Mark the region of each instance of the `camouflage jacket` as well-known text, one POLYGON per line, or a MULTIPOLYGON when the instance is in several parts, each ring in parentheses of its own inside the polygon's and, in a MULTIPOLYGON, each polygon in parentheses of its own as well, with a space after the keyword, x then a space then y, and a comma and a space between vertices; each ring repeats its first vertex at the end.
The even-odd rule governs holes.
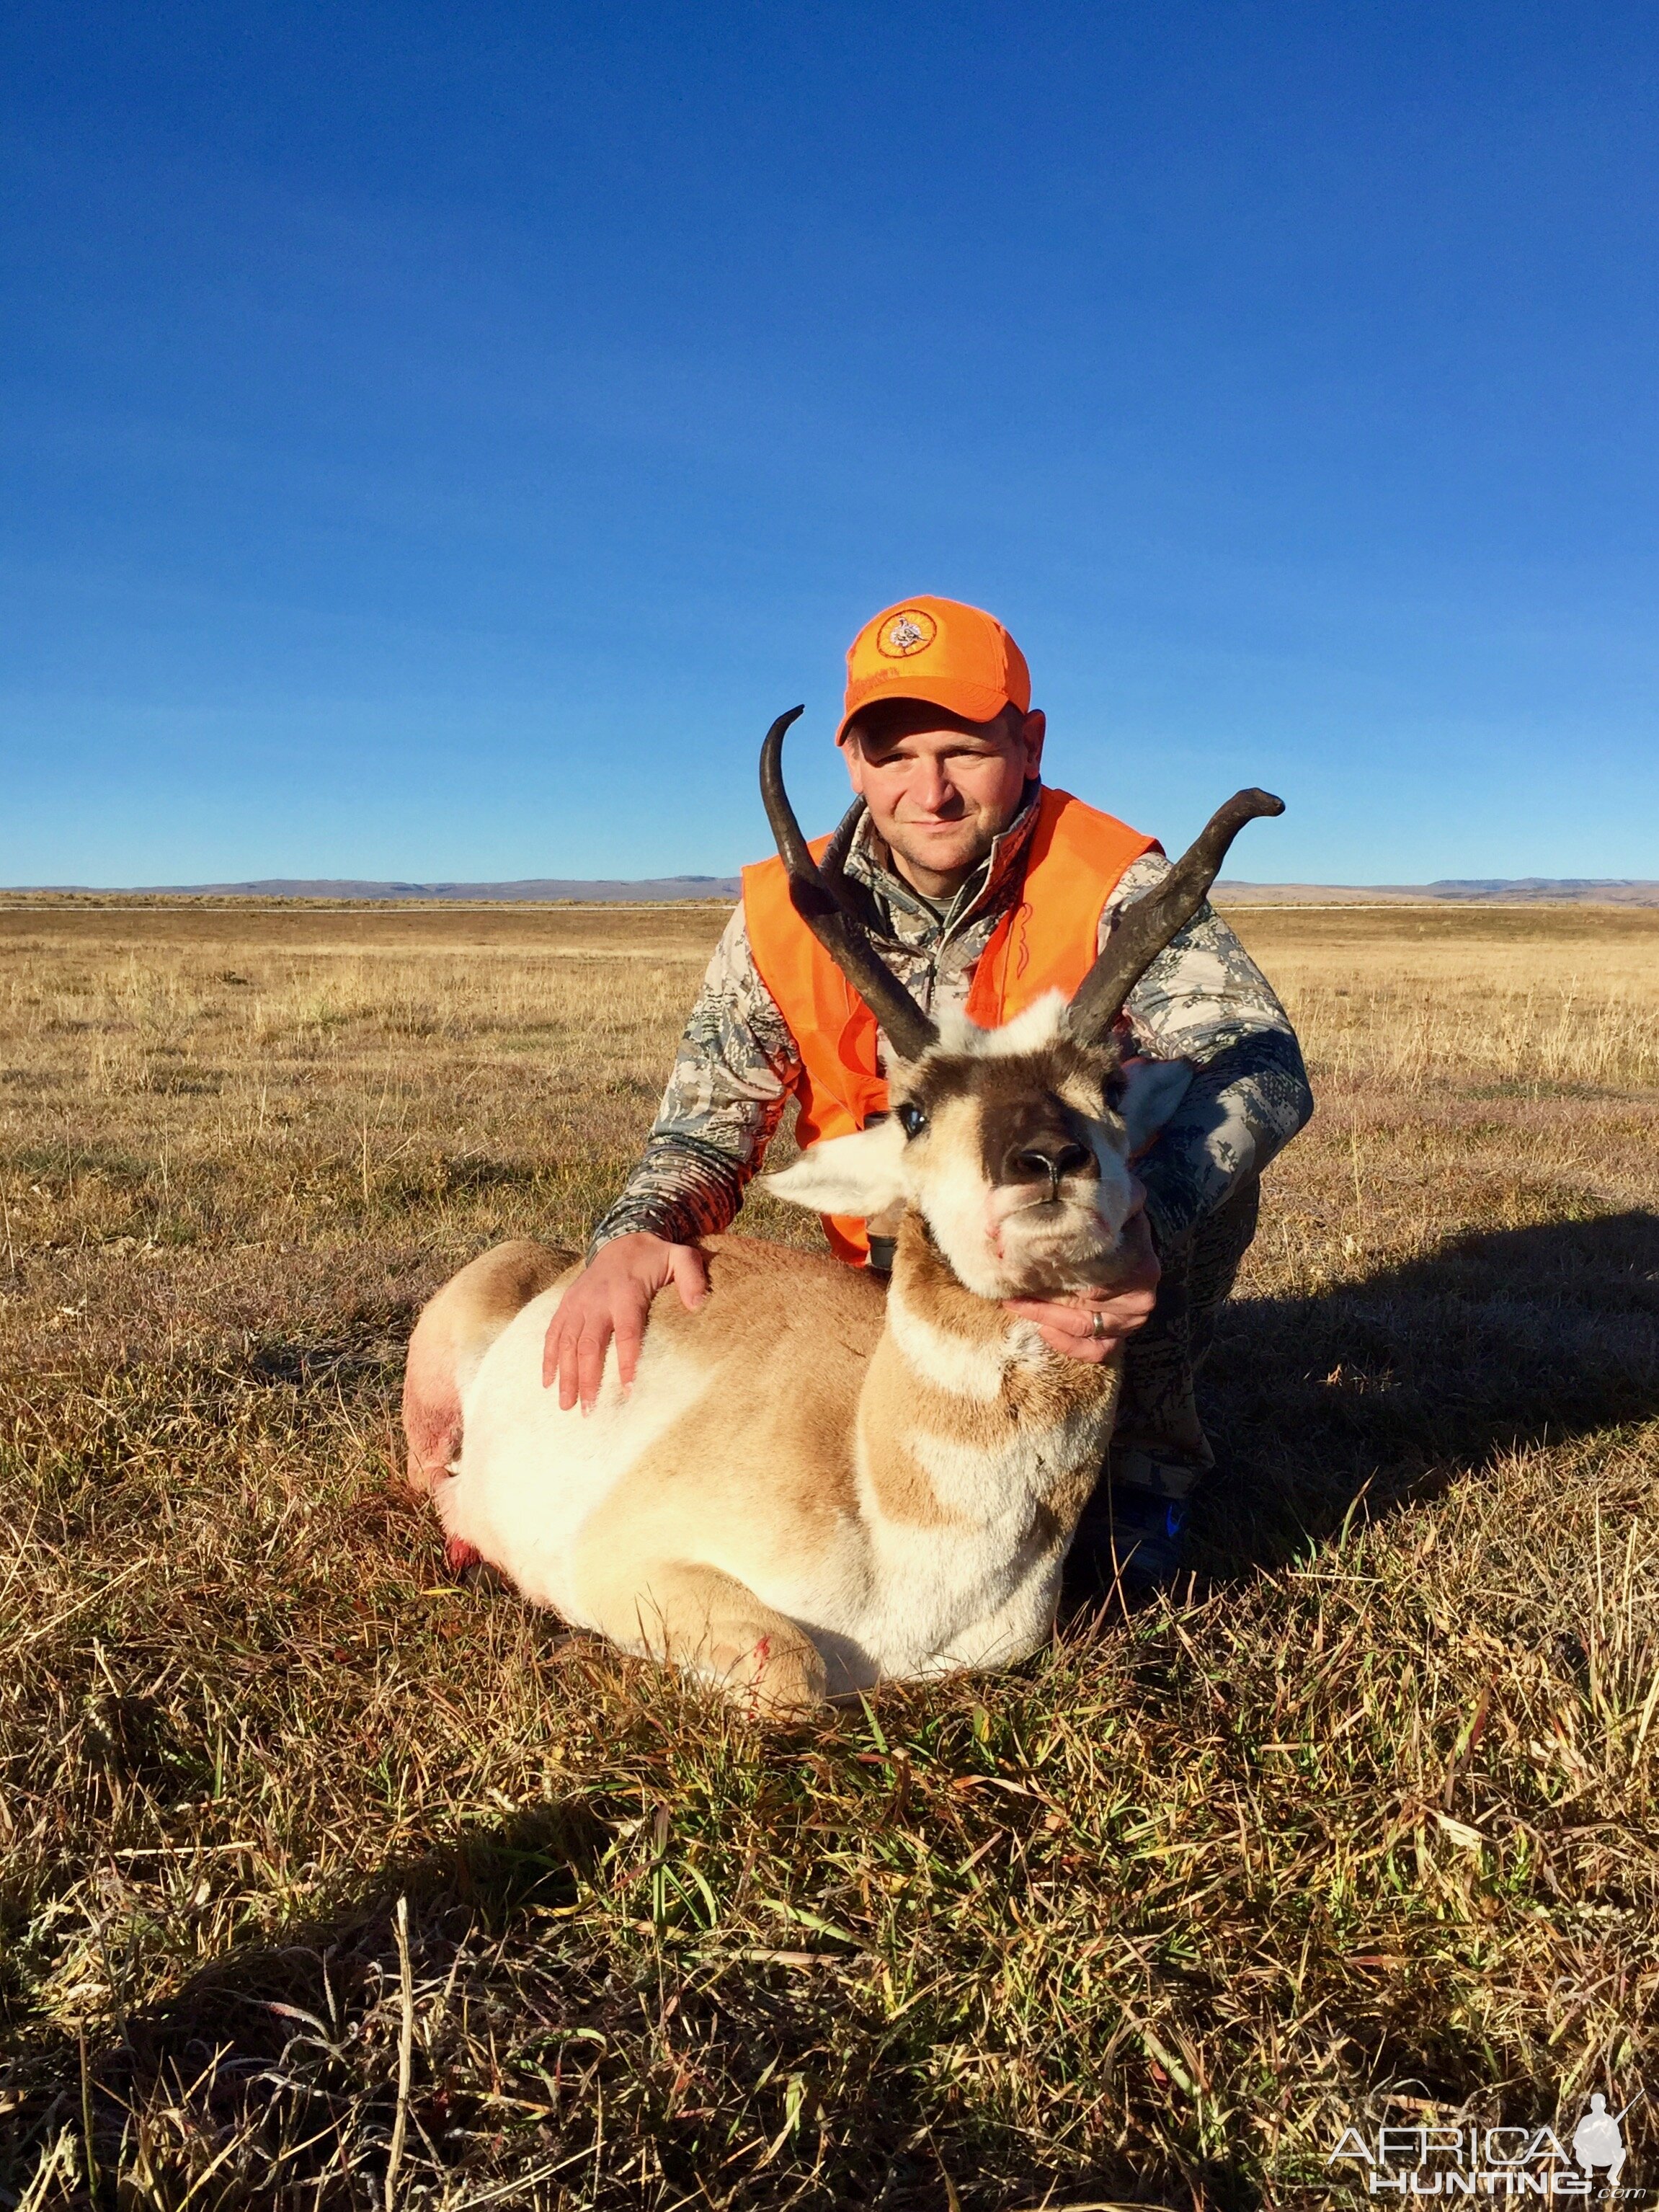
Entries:
MULTIPOLYGON (((1231 930, 1206 904, 1152 965, 1130 997, 1127 1012, 1135 1048, 1158 1057, 1188 1057, 1198 1073, 1179 1110, 1138 1167, 1148 1190, 1148 1212, 1159 1249, 1169 1253, 1249 1175, 1258 1172, 1309 1119, 1313 1103, 1298 1044, 1282 1006, 1231 930)), ((613 1237, 643 1230, 681 1243, 728 1227, 777 1127, 801 1068, 798 1048, 755 964, 739 904, 711 958, 643 1157, 592 1234, 588 1256, 613 1237)), ((889 962, 924 1010, 962 1006, 977 962, 1000 916, 1018 898, 1037 811, 1033 785, 1018 815, 948 906, 937 908, 898 878, 866 815, 852 847, 847 872, 866 885, 901 954, 889 962)), ((1167 874, 1169 861, 1155 852, 1131 864, 1109 901, 1102 921, 1167 874)))

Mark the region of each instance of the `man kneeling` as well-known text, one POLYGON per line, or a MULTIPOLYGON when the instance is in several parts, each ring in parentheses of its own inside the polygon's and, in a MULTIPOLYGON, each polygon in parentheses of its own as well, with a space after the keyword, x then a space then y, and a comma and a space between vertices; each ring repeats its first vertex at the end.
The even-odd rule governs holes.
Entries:
MULTIPOLYGON (((961 1010, 988 1028, 1009 1019, 1047 989, 1075 990, 1124 904, 1156 885, 1169 866, 1157 842, 1040 781, 1046 718, 1032 709, 1027 664, 1004 627, 983 611, 945 599, 919 598, 887 610, 863 628, 852 646, 840 744, 854 789, 866 803, 845 864, 886 963, 926 1012, 961 1010)), ((1296 1035, 1273 990, 1229 927, 1206 904, 1157 959, 1129 997, 1127 1049, 1191 1062, 1195 1077, 1174 1115, 1136 1164, 1144 1194, 1138 1271, 1125 1282, 1064 1303, 1018 1302, 1053 1349, 1088 1362, 1125 1350, 1124 1389, 1106 1473, 1073 1550, 1079 1595, 1125 1578, 1160 1580, 1179 1568, 1187 1500, 1215 1458, 1194 1405, 1194 1379, 1256 1224, 1261 1170, 1308 1120, 1313 1104, 1296 1035)), ((612 1337, 623 1383, 634 1376, 653 1297, 672 1282, 691 1309, 705 1290, 704 1259, 691 1240, 729 1227, 793 1093, 800 1144, 853 1131, 886 1109, 884 1041, 793 905, 781 861, 745 869, 743 897, 710 963, 643 1158, 593 1234, 584 1272, 566 1292, 546 1339, 543 1378, 566 1408, 594 1402, 612 1337)), ((826 1217, 830 1245, 852 1267, 891 1263, 881 1223, 826 1217)))

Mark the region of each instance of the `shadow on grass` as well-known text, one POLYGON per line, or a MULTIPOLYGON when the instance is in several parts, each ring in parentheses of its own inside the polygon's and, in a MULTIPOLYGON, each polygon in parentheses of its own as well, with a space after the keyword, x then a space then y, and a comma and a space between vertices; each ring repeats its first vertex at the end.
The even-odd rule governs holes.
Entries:
MULTIPOLYGON (((580 1802, 529 1807, 421 1855, 387 1863, 279 1943, 244 1942, 198 1972, 163 2003, 124 2016, 118 2043, 88 2053, 86 2088, 99 2164, 106 2177, 133 2160, 137 2116, 189 2112, 196 2137, 188 2146, 163 2124, 140 2125, 164 2190, 188 2184, 205 2161, 198 2144, 234 2137, 257 2113, 262 2124, 240 2165, 242 2179, 261 2179, 247 2195, 236 2189, 234 2166, 210 2203, 265 2203, 262 2181, 280 2164, 285 2185, 321 2184, 345 2132, 370 2154, 354 2183, 342 2172, 319 2203, 361 2201, 366 2169, 382 2173, 395 2113, 400 1968, 393 1924, 397 1899, 407 1899, 411 1973, 423 2019, 446 1983, 469 1998, 468 1965, 499 1948, 504 1936, 557 1923, 610 1840, 611 1830, 590 1806, 580 1802), (283 2152, 314 2137, 312 2152, 285 2159, 283 2152)), ((19 2068, 40 2085, 13 2107, 19 2145, 44 2146, 66 2122, 82 2134, 77 2048, 62 2039, 35 2049, 19 2068)), ((415 2119, 437 2140, 478 2124, 479 2097, 456 2094, 423 2057, 415 2119)), ((484 2019, 476 2037, 493 2051, 493 2019, 484 2019)), ((568 1999, 577 2018, 584 1999, 579 1975, 568 1999)), ((468 2074, 489 2081, 489 2055, 468 2074)), ((17 2181, 0 2153, 0 2184, 17 2181)), ((496 2014, 502 1991, 491 1990, 485 2014, 496 2014)), ((84 2186, 70 2202, 88 2203, 84 2186)))
POLYGON ((1197 1559, 1219 1578, 1277 1565, 1330 1537, 1356 1508, 1372 1516, 1517 1449, 1568 1441, 1642 1421, 1659 1413, 1659 1214, 1635 1209, 1598 1219, 1462 1236, 1427 1257, 1303 1299, 1240 1299, 1227 1310, 1203 1382, 1204 1412, 1223 1470, 1194 1513, 1197 1559))
MULTIPOLYGON (((258 2206, 379 2207, 397 2124, 401 1985, 395 1909, 406 1898, 415 2042, 401 2179, 420 2199, 457 2187, 467 2203, 684 2205, 732 2159, 734 2132, 771 2145, 763 2180, 707 2202, 819 2206, 879 2203, 896 2212, 1007 2203, 1011 2175, 981 2173, 972 2116, 959 2118, 943 2149, 933 2138, 939 2116, 912 2079, 933 2029, 856 2008, 804 1953, 653 1947, 647 1924, 628 1954, 599 1945, 569 1916, 614 1832, 592 1806, 580 1802, 531 1808, 416 1859, 388 1864, 281 1946, 246 1945, 214 1962, 162 2004, 127 2018, 119 2044, 93 2055, 83 2092, 73 2041, 34 2054, 40 2092, 15 2113, 37 2147, 68 2124, 79 2137, 84 2094, 101 2172, 153 2175, 156 2203, 192 2202, 218 2152, 240 2143, 205 2200, 228 2212, 258 2206), (825 2165, 799 2109, 818 2094, 831 2101, 843 2141, 825 2165), (650 2142, 653 2174, 629 2179, 639 2147, 650 2142), (825 2036, 825 2003, 841 2010, 831 2050, 825 2036), (962 2187, 942 2178, 947 2156, 962 2187)), ((1044 2168, 1055 2212, 1079 2192, 1044 2168)), ((117 2200, 70 2190, 72 2207, 117 2200)))

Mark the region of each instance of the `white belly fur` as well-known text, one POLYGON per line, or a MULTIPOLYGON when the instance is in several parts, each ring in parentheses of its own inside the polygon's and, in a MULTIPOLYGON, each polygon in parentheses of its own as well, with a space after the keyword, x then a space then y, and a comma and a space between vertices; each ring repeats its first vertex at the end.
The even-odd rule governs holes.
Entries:
MULTIPOLYGON (((780 1543, 778 1524, 724 1526, 717 1516, 698 1534, 697 1561, 730 1574, 813 1638, 830 1668, 832 1692, 971 1665, 1007 1663, 1042 1644, 1050 1630, 1060 1554, 1025 1548, 969 1511, 964 1526, 917 1525, 884 1516, 861 1481, 862 1520, 848 1520, 828 1549, 780 1543)), ((467 1541, 511 1577, 526 1598, 580 1627, 599 1627, 584 1607, 575 1567, 583 1526, 630 1471, 718 1381, 706 1366, 647 1333, 641 1368, 650 1365, 650 1386, 623 1396, 611 1352, 593 1413, 563 1410, 541 1380, 542 1346, 562 1292, 552 1288, 528 1303, 489 1348, 465 1395, 462 1456, 435 1498, 447 1534, 467 1541)))
POLYGON ((437 1496, 447 1532, 475 1546, 486 1559, 504 1570, 532 1602, 551 1607, 576 1626, 593 1626, 580 1613, 570 1565, 582 1524, 634 1464, 708 1388, 708 1372, 661 1343, 645 1348, 653 1370, 652 1389, 623 1396, 612 1350, 592 1414, 560 1409, 557 1389, 546 1389, 540 1379, 543 1343, 562 1294, 555 1288, 530 1301, 491 1346, 465 1396, 462 1455, 455 1474, 437 1496))

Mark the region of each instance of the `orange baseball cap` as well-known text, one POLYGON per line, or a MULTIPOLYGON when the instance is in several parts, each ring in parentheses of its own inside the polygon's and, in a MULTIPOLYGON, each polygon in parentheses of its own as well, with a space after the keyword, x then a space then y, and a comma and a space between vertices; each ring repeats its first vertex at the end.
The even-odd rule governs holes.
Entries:
POLYGON ((856 714, 872 702, 886 698, 920 699, 976 722, 990 721, 1011 703, 1029 712, 1031 680, 1024 654, 1003 625, 981 610, 948 599, 921 597, 897 603, 877 616, 860 631, 847 655, 848 674, 844 714, 836 738, 839 745, 856 714))

